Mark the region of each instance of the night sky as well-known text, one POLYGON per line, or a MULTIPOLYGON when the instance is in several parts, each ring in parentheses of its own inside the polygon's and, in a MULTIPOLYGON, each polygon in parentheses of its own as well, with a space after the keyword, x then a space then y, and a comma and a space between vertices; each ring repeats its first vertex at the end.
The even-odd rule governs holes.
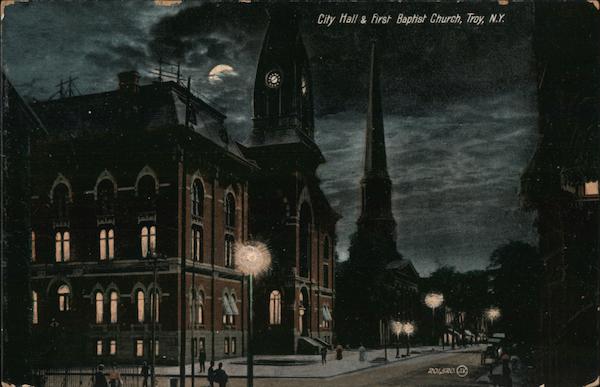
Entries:
MULTIPOLYGON (((529 4, 512 4, 505 8, 493 3, 441 4, 303 5, 300 10, 301 29, 311 63, 316 120, 316 140, 328 161, 318 169, 323 189, 334 207, 343 217, 338 226, 338 254, 344 260, 359 211, 359 182, 361 178, 367 96, 368 42, 375 36, 380 43, 385 128, 390 176, 393 182, 393 209, 398 225, 398 248, 405 257, 411 259, 422 276, 442 265, 455 265, 460 271, 486 267, 492 249, 512 239, 535 243, 533 215, 519 209, 519 177, 533 151, 536 140, 536 93, 532 46, 532 16, 529 4), (487 16, 493 12, 506 12, 505 23, 496 25, 440 24, 367 26, 353 25, 325 27, 315 23, 320 12, 338 15, 342 12, 354 13, 404 15, 439 13, 445 15, 475 13, 487 16)), ((34 2, 7 7, 3 27, 3 66, 18 91, 27 98, 46 99, 56 92, 56 84, 72 75, 78 90, 83 94, 116 89, 118 72, 137 68, 144 83, 152 81, 159 55, 169 62, 181 62, 183 74, 192 76, 192 86, 227 114, 228 131, 241 142, 251 131, 252 91, 260 47, 268 20, 263 7, 244 4, 214 5, 185 1, 178 7, 160 7, 149 1, 34 2), (232 67, 210 77, 209 71, 221 63, 232 67)))

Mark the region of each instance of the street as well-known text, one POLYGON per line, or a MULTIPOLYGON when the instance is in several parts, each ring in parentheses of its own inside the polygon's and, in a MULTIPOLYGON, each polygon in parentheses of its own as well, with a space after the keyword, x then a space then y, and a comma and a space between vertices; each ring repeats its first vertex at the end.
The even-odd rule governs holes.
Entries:
MULTIPOLYGON (((442 353, 436 353, 362 371, 327 379, 311 379, 307 378, 299 379, 288 378, 282 379, 273 378, 263 379, 255 379, 254 386, 259 387, 284 386, 288 387, 305 386, 321 386, 325 387, 350 386, 366 387, 379 386, 477 386, 475 379, 487 371, 480 366, 480 352, 474 349, 462 352, 442 353), (456 368, 461 365, 468 367, 468 375, 460 378, 455 372, 456 368)), ((230 386, 235 387, 241 387, 246 386, 246 380, 240 378, 230 379, 230 386)))

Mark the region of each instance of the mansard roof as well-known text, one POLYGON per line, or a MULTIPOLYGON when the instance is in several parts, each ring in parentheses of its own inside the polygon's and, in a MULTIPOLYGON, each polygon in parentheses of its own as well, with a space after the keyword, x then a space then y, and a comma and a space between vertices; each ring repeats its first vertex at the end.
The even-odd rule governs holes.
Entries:
POLYGON ((122 89, 99 93, 68 97, 34 104, 33 107, 47 127, 52 137, 58 139, 80 138, 101 136, 112 133, 140 135, 144 132, 153 132, 164 130, 184 129, 211 143, 226 153, 243 162, 249 162, 241 152, 236 141, 229 136, 224 121, 227 116, 193 93, 189 93, 187 88, 173 81, 140 85, 135 91, 122 89), (190 112, 186 108, 189 97, 190 112))

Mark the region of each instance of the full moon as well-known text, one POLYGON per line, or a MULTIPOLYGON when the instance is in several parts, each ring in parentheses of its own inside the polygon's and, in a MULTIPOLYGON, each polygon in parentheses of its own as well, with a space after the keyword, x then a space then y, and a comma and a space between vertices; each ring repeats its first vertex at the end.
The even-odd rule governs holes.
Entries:
POLYGON ((222 83, 225 77, 234 77, 238 75, 238 74, 232 66, 225 64, 219 64, 211 69, 208 75, 208 79, 211 84, 217 84, 222 83))

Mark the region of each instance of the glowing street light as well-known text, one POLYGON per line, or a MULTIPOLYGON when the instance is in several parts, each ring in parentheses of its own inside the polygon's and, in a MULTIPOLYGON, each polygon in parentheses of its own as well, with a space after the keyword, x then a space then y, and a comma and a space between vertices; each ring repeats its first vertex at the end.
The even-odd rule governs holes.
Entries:
POLYGON ((398 321, 392 321, 390 326, 392 331, 396 336, 397 340, 396 341, 396 358, 400 358, 399 349, 399 345, 400 347, 399 341, 399 337, 402 333, 404 329, 403 327, 403 323, 398 321))
POLYGON ((498 319, 501 315, 500 309, 496 307, 491 307, 485 310, 485 316, 490 322, 491 323, 490 330, 493 325, 494 321, 498 319))
POLYGON ((439 307, 443 304, 444 300, 443 294, 439 293, 431 292, 426 295, 424 300, 427 307, 432 308, 432 338, 435 346, 435 309, 439 307))
POLYGON ((263 242, 256 242, 240 243, 236 244, 234 252, 235 254, 235 268, 244 274, 249 276, 249 289, 248 294, 249 298, 248 319, 248 339, 247 362, 247 387, 253 387, 253 349, 252 345, 253 331, 253 278, 261 275, 269 270, 271 263, 271 255, 269 249, 263 242))

